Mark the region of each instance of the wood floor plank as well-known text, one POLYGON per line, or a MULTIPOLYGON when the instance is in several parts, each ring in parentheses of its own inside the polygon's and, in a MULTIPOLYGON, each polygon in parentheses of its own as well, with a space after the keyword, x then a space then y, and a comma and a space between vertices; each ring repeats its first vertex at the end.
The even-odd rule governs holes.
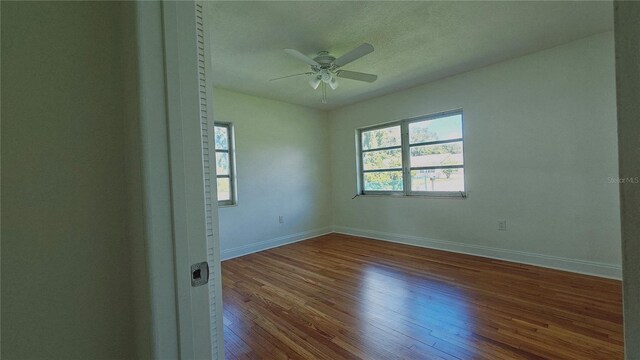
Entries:
POLYGON ((228 359, 446 359, 453 360, 482 359, 529 359, 614 360, 623 358, 621 282, 617 281, 515 263, 336 234, 332 234, 222 262, 225 344, 228 359))

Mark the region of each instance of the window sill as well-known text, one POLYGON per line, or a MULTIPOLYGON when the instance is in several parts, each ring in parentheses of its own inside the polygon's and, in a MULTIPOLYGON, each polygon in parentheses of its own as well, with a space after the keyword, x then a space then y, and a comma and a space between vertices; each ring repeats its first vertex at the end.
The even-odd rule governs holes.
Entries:
POLYGON ((433 198, 452 199, 456 199, 463 200, 469 197, 467 192, 442 192, 440 193, 433 193, 429 194, 417 193, 410 194, 398 193, 387 193, 373 194, 371 193, 359 194, 354 198, 361 197, 384 198, 412 198, 416 199, 421 198, 433 198))
POLYGON ((235 207, 239 204, 236 203, 232 203, 234 204, 218 204, 218 208, 224 208, 235 207))

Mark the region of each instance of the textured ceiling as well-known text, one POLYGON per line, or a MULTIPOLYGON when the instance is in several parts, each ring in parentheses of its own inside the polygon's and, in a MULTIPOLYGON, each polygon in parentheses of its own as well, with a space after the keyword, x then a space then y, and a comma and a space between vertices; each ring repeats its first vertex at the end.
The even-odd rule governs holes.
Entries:
POLYGON ((607 2, 451 2, 393 1, 389 2, 341 1, 213 1, 209 7, 209 23, 211 27, 212 56, 215 86, 241 92, 322 109, 332 109, 529 53, 609 30, 613 27, 612 4, 607 2), (364 42, 370 42, 375 48, 374 52, 348 65, 343 69, 378 74, 378 80, 372 84, 339 78, 340 87, 334 91, 328 89, 328 104, 322 104, 320 90, 314 91, 308 84, 305 76, 269 82, 271 78, 309 71, 308 65, 284 53, 283 48, 294 48, 311 57, 321 50, 329 50, 336 58, 364 42))

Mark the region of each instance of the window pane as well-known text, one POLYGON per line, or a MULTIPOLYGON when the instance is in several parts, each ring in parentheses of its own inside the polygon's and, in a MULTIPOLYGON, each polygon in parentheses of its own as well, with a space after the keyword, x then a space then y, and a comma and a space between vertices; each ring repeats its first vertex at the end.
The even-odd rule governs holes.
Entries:
POLYGON ((229 154, 224 152, 216 152, 216 174, 219 175, 229 175, 229 154))
POLYGON ((410 164, 412 168, 417 167, 439 166, 446 165, 463 165, 463 143, 461 142, 456 142, 434 145, 415 146, 410 148, 410 164))
POLYGON ((464 191, 464 169, 460 168, 461 169, 439 169, 417 170, 411 170, 411 191, 464 191))
POLYGON ((402 153, 401 149, 392 149, 390 150, 386 150, 366 152, 364 153, 363 164, 364 170, 388 169, 397 168, 402 168, 402 153))
POLYGON ((410 144, 442 140, 462 138, 462 116, 459 114, 441 118, 411 123, 409 125, 409 132, 410 144))
POLYGON ((222 201, 229 200, 231 199, 230 182, 230 178, 217 178, 217 191, 218 201, 222 201))
POLYGON ((220 150, 228 150, 228 129, 227 127, 219 126, 215 126, 215 149, 220 150))
POLYGON ((401 134, 400 125, 386 128, 365 131, 362 132, 362 149, 365 150, 374 149, 383 147, 400 146, 401 144, 401 134))
POLYGON ((388 172, 384 172, 364 173, 364 191, 403 191, 402 171, 388 171, 388 172))

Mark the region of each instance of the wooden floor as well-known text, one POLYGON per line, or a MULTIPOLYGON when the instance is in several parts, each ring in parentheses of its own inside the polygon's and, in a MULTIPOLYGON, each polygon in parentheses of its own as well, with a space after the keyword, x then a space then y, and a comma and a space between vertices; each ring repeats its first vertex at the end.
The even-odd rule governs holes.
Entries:
POLYGON ((621 282, 531 266, 341 235, 332 234, 226 261, 222 263, 226 355, 228 359, 502 359, 623 359, 621 282))

